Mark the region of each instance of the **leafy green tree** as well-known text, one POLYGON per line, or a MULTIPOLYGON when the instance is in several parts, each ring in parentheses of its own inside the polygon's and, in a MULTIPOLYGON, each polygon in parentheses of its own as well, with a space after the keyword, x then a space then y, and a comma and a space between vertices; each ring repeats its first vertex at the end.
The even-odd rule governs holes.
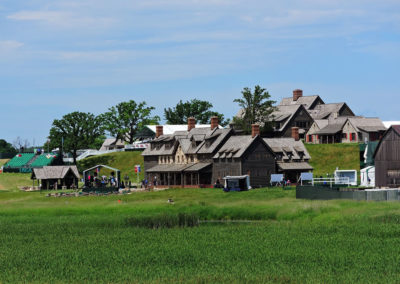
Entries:
POLYGON ((130 143, 131 144, 135 141, 136 135, 145 125, 154 124, 158 124, 160 119, 158 116, 151 116, 151 112, 156 108, 149 106, 147 106, 145 102, 136 103, 134 100, 131 100, 127 102, 122 102, 108 109, 110 110, 102 115, 101 114, 101 118, 104 129, 109 135, 116 138, 130 143))
POLYGON ((59 148, 66 152, 71 153, 76 165, 77 150, 81 149, 94 148, 96 145, 96 141, 103 135, 104 131, 103 131, 100 118, 90 113, 78 112, 73 112, 63 116, 60 120, 56 119, 53 122, 49 137, 50 141, 50 148, 59 148))
POLYGON ((192 100, 184 102, 183 103, 181 99, 175 107, 171 108, 164 108, 164 116, 168 124, 186 124, 189 117, 194 117, 198 123, 203 124, 209 123, 212 116, 218 116, 220 124, 224 126, 228 124, 230 120, 225 120, 223 114, 216 112, 211 110, 213 106, 210 102, 196 99, 192 99, 192 100))
POLYGON ((16 154, 17 150, 13 147, 11 143, 9 143, 5 140, 4 139, 0 139, 0 153, 3 153, 16 154))
POLYGON ((240 112, 238 116, 234 117, 233 122, 236 127, 242 129, 246 134, 251 133, 251 125, 256 123, 260 124, 261 128, 260 130, 262 134, 265 134, 272 131, 273 118, 272 115, 275 109, 273 105, 277 102, 270 99, 271 97, 269 93, 263 88, 258 85, 256 85, 253 93, 251 88, 245 87, 242 92, 242 98, 236 99, 235 98, 234 102, 238 103, 241 108, 240 112))

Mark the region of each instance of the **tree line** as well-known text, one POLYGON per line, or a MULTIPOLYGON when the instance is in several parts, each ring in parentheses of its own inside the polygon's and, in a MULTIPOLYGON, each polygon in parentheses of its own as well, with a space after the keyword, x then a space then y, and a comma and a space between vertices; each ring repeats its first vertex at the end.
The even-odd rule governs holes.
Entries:
MULTIPOLYGON (((159 124, 161 120, 159 116, 151 114, 156 109, 152 106, 148 106, 146 102, 137 102, 132 100, 118 104, 109 108, 107 112, 97 115, 90 113, 76 111, 65 115, 60 119, 55 119, 52 124, 49 134, 48 140, 43 147, 45 149, 53 149, 58 148, 65 152, 71 153, 76 164, 77 152, 80 149, 96 149, 100 148, 107 135, 131 144, 135 141, 138 133, 147 125, 159 124)), ((235 116, 232 120, 224 118, 224 115, 213 110, 213 104, 207 101, 195 99, 184 101, 180 100, 173 108, 164 108, 164 117, 167 124, 186 124, 189 117, 194 117, 199 124, 208 124, 212 116, 217 116, 222 126, 232 124, 243 133, 247 134, 251 132, 251 124, 256 123, 261 123, 261 133, 266 133, 272 129, 269 117, 273 111, 273 105, 274 103, 266 89, 256 85, 253 92, 250 88, 243 88, 241 97, 233 101, 238 104, 241 109, 241 115, 235 116)), ((2 144, 0 142, 0 153, 2 144)))

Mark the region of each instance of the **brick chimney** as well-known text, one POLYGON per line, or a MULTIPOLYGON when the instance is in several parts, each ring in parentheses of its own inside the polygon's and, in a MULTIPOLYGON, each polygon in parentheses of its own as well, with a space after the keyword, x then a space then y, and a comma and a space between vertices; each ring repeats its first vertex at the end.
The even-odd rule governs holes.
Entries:
POLYGON ((300 89, 295 89, 293 92, 293 101, 297 101, 299 98, 303 96, 303 91, 300 89))
POLYGON ((157 138, 163 135, 163 126, 161 125, 157 125, 156 128, 156 138, 157 138))
POLYGON ((292 137, 295 141, 299 141, 300 140, 299 133, 299 128, 297 127, 293 127, 291 128, 292 132, 292 137))
POLYGON ((258 124, 252 124, 252 138, 257 137, 255 136, 260 135, 260 125, 258 124))
POLYGON ((217 116, 213 116, 212 118, 211 116, 211 130, 216 129, 214 128, 218 128, 219 124, 219 118, 217 116))
POLYGON ((194 128, 196 127, 196 121, 194 117, 190 117, 189 119, 188 117, 188 131, 189 131, 194 128))

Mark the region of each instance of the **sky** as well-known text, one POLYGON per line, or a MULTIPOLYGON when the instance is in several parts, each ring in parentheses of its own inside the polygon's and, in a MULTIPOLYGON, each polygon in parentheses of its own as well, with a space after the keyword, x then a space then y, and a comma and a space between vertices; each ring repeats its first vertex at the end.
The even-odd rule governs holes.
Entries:
POLYGON ((320 95, 325 102, 347 102, 357 115, 379 117, 383 120, 400 120, 398 99, 400 92, 400 1, 396 0, 305 0, 301 1, 239 0, 115 0, 111 1, 99 0, 0 0, 0 138, 12 142, 18 136, 38 145, 45 142, 53 120, 73 111, 91 112, 98 115, 119 102, 131 100, 144 101, 156 108, 154 113, 162 117, 164 108, 175 106, 179 100, 201 99, 210 101, 216 110, 229 118, 236 114, 239 108, 233 100, 240 97, 242 88, 259 85, 267 89, 272 98, 278 102, 284 97, 290 97, 294 89, 301 88, 305 95, 320 95))

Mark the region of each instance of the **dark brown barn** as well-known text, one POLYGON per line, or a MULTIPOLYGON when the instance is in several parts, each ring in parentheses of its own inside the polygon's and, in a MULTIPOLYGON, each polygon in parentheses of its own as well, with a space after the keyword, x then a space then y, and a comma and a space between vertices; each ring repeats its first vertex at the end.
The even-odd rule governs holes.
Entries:
POLYGON ((374 155, 375 163, 375 183, 376 187, 400 187, 400 125, 394 125, 388 129, 379 143, 377 147, 374 155))

